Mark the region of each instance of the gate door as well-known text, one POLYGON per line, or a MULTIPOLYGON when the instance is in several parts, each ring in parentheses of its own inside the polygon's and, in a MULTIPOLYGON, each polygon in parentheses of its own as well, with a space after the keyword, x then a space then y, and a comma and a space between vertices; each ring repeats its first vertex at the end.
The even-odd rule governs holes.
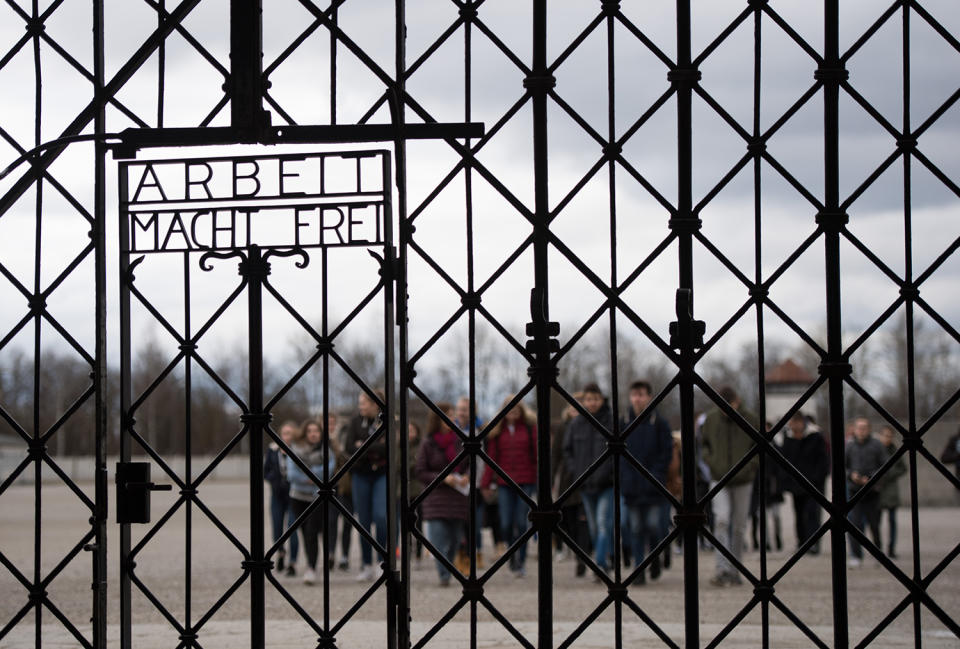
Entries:
MULTIPOLYGON (((394 578, 396 507, 388 507, 388 541, 379 543, 359 525, 338 494, 347 473, 377 441, 388 440, 387 465, 395 448, 393 429, 393 308, 391 199, 387 150, 342 153, 137 161, 120 163, 121 409, 121 461, 117 468, 117 519, 121 526, 120 554, 122 647, 137 646, 140 634, 175 648, 202 646, 205 629, 218 624, 218 613, 249 615, 250 627, 236 630, 255 647, 265 646, 265 620, 294 608, 302 622, 299 637, 316 637, 320 646, 331 646, 337 633, 363 606, 389 607, 385 584, 394 578), (333 427, 332 412, 365 393, 381 410, 380 425, 346 463, 325 445, 321 470, 297 456, 279 434, 282 421, 310 418, 333 427), (277 539, 270 538, 264 479, 264 457, 268 444, 285 452, 316 487, 316 497, 277 539), (336 536, 338 518, 374 548, 375 578, 355 584, 352 573, 338 572, 323 559, 336 536), (313 585, 277 570, 285 546, 308 520, 320 521, 320 556, 313 585), (360 367, 346 333, 373 318, 373 327, 382 329, 384 351, 360 367), (191 424, 202 415, 205 421, 219 421, 218 430, 200 430, 191 424)), ((385 618, 392 627, 396 618, 388 609, 385 618)))

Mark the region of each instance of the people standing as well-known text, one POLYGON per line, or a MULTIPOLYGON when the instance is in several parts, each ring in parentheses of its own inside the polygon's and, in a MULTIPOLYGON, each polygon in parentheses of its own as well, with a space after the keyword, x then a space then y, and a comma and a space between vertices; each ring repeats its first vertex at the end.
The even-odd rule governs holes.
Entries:
MULTIPOLYGON (((940 456, 940 461, 945 464, 955 463, 955 473, 958 479, 960 479, 960 429, 958 432, 948 439, 940 456)), ((955 500, 960 505, 960 490, 955 490, 955 500)))
MULTIPOLYGON (((907 472, 906 458, 902 455, 882 476, 879 483, 878 506, 881 517, 885 512, 888 523, 888 537, 886 555, 892 559, 896 559, 897 523, 897 510, 900 505, 900 492, 899 483, 900 477, 907 472)), ((882 426, 879 433, 879 439, 886 452, 885 462, 894 455, 898 448, 895 442, 893 429, 888 426, 882 426)))
MULTIPOLYGON (((788 420, 787 433, 783 441, 782 454, 811 485, 822 494, 825 488, 825 482, 829 472, 829 458, 826 445, 821 432, 815 426, 810 426, 804 414, 798 411, 788 420)), ((819 515, 820 507, 813 495, 788 473, 784 472, 784 489, 791 494, 793 504, 797 547, 801 546, 820 528, 819 515)), ((819 554, 819 540, 810 549, 811 554, 819 554)))
MULTIPOLYGON (((512 545, 524 532, 528 526, 529 505, 521 493, 531 499, 536 499, 537 463, 536 459, 537 439, 536 418, 521 401, 514 405, 501 421, 489 434, 487 440, 487 453, 491 459, 517 486, 510 485, 498 474, 489 469, 485 471, 480 488, 486 493, 494 484, 497 496, 501 537, 508 546, 512 545)), ((510 569, 517 578, 525 577, 526 544, 524 542, 510 558, 510 569)), ((513 398, 509 396, 500 408, 505 409, 513 398)))
MULTIPOLYGON (((732 556, 739 562, 742 555, 744 529, 748 513, 751 493, 759 461, 755 454, 749 461, 734 474, 716 494, 713 499, 713 513, 717 539, 724 544, 732 556)), ((702 427, 702 453, 704 462, 708 465, 711 477, 711 490, 754 446, 754 440, 742 428, 721 409, 715 408, 707 414, 702 427)), ((740 585, 742 581, 735 567, 721 551, 715 551, 715 574, 710 583, 717 586, 740 585)), ((732 387, 724 386, 719 391, 720 396, 755 430, 759 430, 758 417, 743 406, 741 398, 732 387)))
MULTIPOLYGON (((408 424, 407 456, 408 472, 408 485, 407 490, 408 502, 411 502, 421 494, 423 486, 416 474, 415 467, 416 461, 419 455, 419 449, 422 443, 422 435, 420 426, 411 420, 408 424)), ((419 569, 422 559, 423 544, 419 537, 413 539, 415 547, 415 566, 419 569)), ((418 531, 423 531, 421 507, 417 506, 415 526, 418 531)))
MULTIPOLYGON (((264 479, 270 484, 270 512, 274 545, 278 542, 286 528, 296 518, 292 513, 290 502, 290 486, 287 477, 286 454, 277 443, 271 443, 267 450, 264 461, 264 479)), ((295 532, 288 537, 289 553, 289 562, 284 546, 281 546, 277 553, 276 567, 278 571, 285 571, 286 576, 294 576, 299 547, 298 536, 295 532)), ((288 420, 281 425, 279 432, 282 441, 289 448, 298 433, 298 428, 295 422, 288 420)))
MULTIPOLYGON (((673 440, 668 422, 655 409, 647 410, 652 398, 652 387, 648 382, 640 380, 632 383, 629 388, 629 411, 623 426, 624 431, 639 417, 637 424, 626 438, 626 449, 661 485, 656 485, 645 476, 629 461, 620 458, 621 474, 621 485, 627 514, 631 553, 636 566, 644 561, 648 549, 652 549, 666 536, 662 524, 662 507, 665 502, 670 505, 660 488, 667 482, 667 473, 673 452, 673 440)), ((661 570, 661 560, 657 556, 649 563, 651 580, 659 578, 661 570)), ((638 584, 645 583, 645 571, 641 571, 637 579, 638 584)))
MULTIPOLYGON (((380 419, 380 409, 375 400, 364 391, 358 395, 358 413, 347 423, 345 432, 346 452, 352 455, 362 453, 351 469, 351 488, 354 511, 361 528, 370 532, 381 547, 386 548, 387 504, 387 451, 386 436, 382 431, 380 419)), ((361 537, 361 568, 357 575, 357 581, 372 581, 375 575, 373 567, 373 548, 366 538, 361 537)), ((384 395, 377 393, 379 400, 384 402, 384 395)))
MULTIPOLYGON (((564 441, 564 461, 575 478, 579 478, 607 449, 607 437, 596 428, 597 424, 610 434, 613 427, 613 413, 597 383, 584 385, 582 405, 590 417, 579 414, 571 420, 568 425, 564 441)), ((607 557, 613 549, 614 519, 614 499, 612 458, 608 458, 587 477, 580 487, 580 496, 594 549, 595 560, 599 569, 606 573, 611 568, 607 557)), ((602 581, 599 575, 595 575, 595 581, 602 581)))
MULTIPOLYGON (((483 426, 483 421, 476 413, 476 407, 467 396, 461 396, 456 402, 453 412, 453 421, 465 436, 471 436, 471 410, 475 411, 472 421, 473 436, 478 436, 483 426)), ((475 532, 476 560, 478 568, 483 569, 482 534, 487 506, 483 498, 477 497, 474 522, 475 532)), ((470 560, 469 553, 470 551, 466 536, 459 543, 457 558, 458 568, 465 572, 469 570, 470 560)), ((474 487, 479 488, 483 476, 488 470, 485 463, 481 459, 474 457, 471 463, 473 468, 472 477, 474 487)))
MULTIPOLYGON (((465 532, 469 506, 467 494, 470 479, 466 472, 467 464, 464 460, 427 494, 421 504, 422 515, 426 524, 427 538, 449 565, 454 563, 460 539, 465 532)), ((428 433, 420 446, 415 466, 415 474, 423 485, 428 486, 444 471, 462 450, 462 442, 458 436, 439 415, 431 411, 427 427, 428 433)), ((445 562, 435 558, 440 586, 449 586, 451 574, 445 562)), ((437 403, 437 407, 449 418, 453 415, 450 403, 437 403)))
MULTIPOLYGON (((887 452, 881 442, 872 436, 868 418, 859 417, 853 421, 853 437, 845 446, 848 497, 852 499, 884 464, 888 456, 887 452)), ((850 512, 849 517, 852 523, 863 532, 865 525, 869 526, 872 538, 878 548, 882 548, 879 527, 879 490, 871 489, 860 497, 850 512)), ((849 567, 859 567, 863 559, 863 550, 858 540, 851 534, 849 567)))
MULTIPOLYGON (((783 549, 781 507, 784 501, 784 492, 782 472, 780 465, 770 459, 765 465, 762 478, 758 466, 758 471, 754 479, 750 505, 751 538, 754 552, 760 549, 761 502, 766 514, 773 525, 774 541, 774 549, 779 552, 783 549)), ((782 434, 778 433, 772 440, 772 444, 777 451, 782 448, 778 438, 782 438, 782 434)), ((772 426, 769 421, 765 423, 765 432, 770 433, 772 426)), ((769 539, 766 544, 766 549, 770 550, 769 539)))
MULTIPOLYGON (((551 441, 554 464, 552 481, 555 503, 564 494, 577 477, 564 457, 564 448, 570 422, 579 414, 573 405, 568 404, 563 410, 560 421, 551 441)), ((592 551, 592 543, 579 491, 575 490, 562 501, 560 526, 580 549, 589 555, 592 551)), ((575 577, 582 577, 586 571, 586 565, 579 554, 574 553, 576 560, 575 577)), ((578 391, 572 395, 578 403, 582 403, 583 393, 578 391)))
MULTIPOLYGON (((338 446, 334 438, 325 435, 321 424, 315 420, 307 420, 302 426, 300 432, 291 449, 313 475, 309 477, 291 457, 286 458, 292 509, 298 520, 317 497, 317 485, 315 480, 327 481, 332 477, 335 469, 338 446)), ((332 563, 333 544, 329 541, 336 522, 336 509, 332 502, 318 504, 301 522, 300 531, 303 537, 307 566, 303 578, 305 584, 311 585, 315 582, 318 556, 318 537, 322 531, 324 535, 324 555, 332 563), (324 508, 327 512, 326 526, 323 519, 324 508)))

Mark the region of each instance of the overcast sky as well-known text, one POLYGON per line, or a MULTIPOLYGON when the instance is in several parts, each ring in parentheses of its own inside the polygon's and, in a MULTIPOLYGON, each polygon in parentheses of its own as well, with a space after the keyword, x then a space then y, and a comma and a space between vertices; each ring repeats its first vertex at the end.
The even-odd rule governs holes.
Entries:
MULTIPOLYGON (((701 211, 704 234, 749 277, 754 278, 754 238, 762 241, 761 276, 767 278, 814 229, 815 209, 769 165, 762 166, 761 233, 755 233, 752 163, 701 211)), ((899 276, 905 267, 903 164, 899 160, 850 207, 850 230, 899 276)), ((270 75, 272 97, 301 124, 329 122, 329 39, 321 28, 270 75)), ((606 166, 558 213, 552 230, 602 281, 610 281, 610 177, 606 166)), ((850 82, 897 129, 903 123, 902 23, 898 14, 849 60, 850 82)), ((616 192, 617 278, 620 282, 668 235, 668 212, 619 165, 612 180, 616 192)), ((618 138, 669 88, 666 65, 619 23, 615 27, 615 132, 618 138)), ((914 13, 911 17, 911 125, 919 125, 960 87, 960 54, 914 13)), ((222 97, 222 76, 178 35, 166 49, 165 126, 195 126, 222 97)), ((912 165, 912 256, 915 276, 960 236, 958 197, 916 161, 912 165)), ((478 286, 526 238, 532 226, 476 172, 472 177, 473 261, 478 286)), ((761 126, 766 129, 812 85, 816 63, 771 20, 763 18, 761 126)), ((608 132, 606 25, 600 25, 556 71, 556 93, 604 138, 608 132)), ((749 19, 702 64, 702 86, 746 131, 752 129, 754 20, 749 19)), ((462 173, 417 218, 416 242, 456 281, 466 285, 467 251, 465 186, 462 173)), ((471 118, 491 128, 523 94, 523 73, 478 29, 471 30, 471 118)), ((408 81, 409 94, 437 121, 464 121, 464 31, 461 27, 408 81)), ((817 95, 771 138, 768 151, 818 199, 823 197, 823 96, 817 95)), ((671 99, 624 145, 623 158, 670 203, 676 202, 676 105, 671 99)), ((844 199, 897 147, 894 138, 845 94, 841 100, 841 192, 844 199)), ((533 208, 531 117, 529 101, 476 156, 529 211, 533 208)), ((699 98, 694 105, 694 200, 698 203, 746 151, 742 138, 699 98)), ((550 205, 555 208, 601 156, 601 147, 554 102, 550 105, 550 205)), ((863 329, 897 297, 897 286, 852 246, 843 242, 844 326, 854 333, 863 329)), ((825 320, 823 245, 819 240, 774 284, 770 297, 805 328, 821 329, 825 320)), ((48 45, 42 45, 42 140, 53 139, 90 99, 90 84, 48 45)), ((88 224, 47 184, 44 191, 42 282, 49 283, 87 242, 88 224)), ((431 268, 410 254, 411 338, 414 350, 457 310, 460 301, 431 268)), ((747 291, 705 248, 695 250, 697 317, 707 322, 708 337, 748 298, 747 291)), ((28 43, 0 71, 0 84, 21 90, 0 95, 0 127, 26 146, 34 142, 34 59, 28 43)), ((671 245, 623 295, 630 306, 666 339, 677 281, 676 245, 671 245)), ((339 13, 340 26, 388 74, 394 67, 392 2, 348 0, 339 13)), ((601 302, 601 296, 556 252, 551 256, 551 316, 561 322, 565 340, 601 302)), ((33 285, 34 193, 29 191, 0 221, 0 260, 26 287, 33 285)), ((155 26, 155 16, 144 2, 107 1, 107 69, 111 76, 155 26)), ((530 250, 485 294, 483 303, 521 342, 533 273, 530 250)), ((329 312, 340 319, 376 279, 373 261, 362 251, 331 253, 329 312)), ((382 93, 382 83, 343 47, 339 48, 338 121, 358 120, 382 93)), ((489 0, 479 8, 479 19, 527 66, 531 60, 529 3, 489 0)), ((415 211, 459 159, 446 143, 409 144, 409 209, 415 211)), ((49 300, 50 308, 86 346, 91 339, 92 265, 89 260, 49 300)), ((84 66, 92 65, 88 3, 68 0, 48 20, 45 31, 84 66)), ((426 48, 458 18, 454 2, 408 2, 408 63, 412 65, 426 48)), ((310 14, 296 1, 265 2, 264 48, 267 67, 311 22, 310 14)), ((549 1, 549 58, 552 63, 595 16, 599 2, 549 1)), ((227 1, 204 0, 183 24, 224 67, 228 67, 227 1)), ((954 107, 920 138, 919 149, 956 183, 960 170, 958 109, 954 107)), ((670 59, 676 55, 673 3, 624 2, 622 12, 670 59)), ((165 313, 179 319, 180 271, 171 260, 150 260, 137 279, 165 313)), ((89 207, 93 190, 90 145, 75 145, 50 168, 55 177, 89 207)), ((693 2, 694 56, 704 49, 741 10, 745 2, 693 2)), ((960 255, 956 254, 922 286, 921 295, 956 327, 960 327, 956 294, 960 255)), ((156 125, 156 56, 117 95, 146 124, 156 125)), ((816 51, 822 50, 822 8, 806 0, 775 0, 770 3, 816 51)), ((276 261, 274 279, 313 322, 323 310, 307 277, 319 278, 318 265, 300 275, 276 261)), ((865 0, 843 0, 841 48, 848 48, 889 4, 865 0)), ((116 163, 108 161, 109 258, 111 333, 116 334, 116 163)), ((237 281, 231 261, 229 270, 199 278, 192 297, 204 312, 237 281)), ((291 319, 267 313, 267 351, 273 358, 288 355, 291 319)), ((7 332, 26 312, 25 300, 2 278, 0 327, 7 332)), ((23 21, 8 5, 0 5, 0 57, 24 35, 23 21)), ((960 33, 960 9, 951 0, 923 1, 923 6, 954 33, 960 33)), ((214 348, 229 349, 239 330, 229 322, 209 334, 214 348)), ((359 319, 360 337, 374 333, 382 313, 373 307, 359 319)), ((729 337, 735 347, 749 337, 754 321, 751 314, 729 337)), ((130 119, 111 107, 108 132, 132 126, 130 119)), ((221 155, 223 151, 161 151, 140 156, 221 155)), ((5 165, 19 155, 5 140, 0 142, 0 161, 5 165)), ((771 320, 768 331, 791 344, 797 339, 771 320)), ((6 192, 24 168, 0 182, 0 192, 6 192)), ((29 327, 14 344, 31 344, 29 327)), ((228 108, 213 123, 226 124, 228 108)), ((390 118, 383 108, 373 122, 390 118)), ((243 318, 240 304, 230 318, 243 318)), ((271 108, 275 125, 284 120, 271 108)))

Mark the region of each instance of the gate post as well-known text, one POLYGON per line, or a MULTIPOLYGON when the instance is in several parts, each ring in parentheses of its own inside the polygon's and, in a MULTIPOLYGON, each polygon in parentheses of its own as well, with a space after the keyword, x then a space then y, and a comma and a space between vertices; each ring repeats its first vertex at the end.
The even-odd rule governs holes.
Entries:
POLYGON ((270 264, 263 259, 260 247, 252 244, 248 249, 246 258, 239 265, 239 274, 247 282, 248 310, 249 412, 241 416, 241 421, 248 427, 250 474, 250 555, 248 561, 243 562, 243 569, 250 571, 251 587, 251 648, 262 649, 265 644, 265 572, 272 568, 272 561, 264 560, 264 496, 263 473, 263 431, 271 419, 270 413, 263 412, 262 288, 263 284, 270 271, 270 264))

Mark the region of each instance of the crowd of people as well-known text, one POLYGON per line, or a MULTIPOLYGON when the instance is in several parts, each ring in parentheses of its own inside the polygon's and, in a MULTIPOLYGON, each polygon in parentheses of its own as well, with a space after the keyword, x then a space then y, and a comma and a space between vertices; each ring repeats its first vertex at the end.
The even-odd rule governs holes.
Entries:
MULTIPOLYGON (((632 583, 642 585, 670 566, 671 548, 665 542, 672 524, 672 502, 682 497, 680 438, 651 403, 654 393, 650 383, 639 379, 629 385, 629 407, 620 421, 598 384, 586 384, 549 434, 553 460, 550 479, 552 496, 562 513, 556 549, 557 558, 575 557, 577 577, 592 573, 595 581, 605 582, 618 556, 625 565, 644 566, 632 583), (627 453, 616 457, 605 452, 617 429, 627 453)), ((467 398, 435 404, 422 428, 414 420, 409 423, 407 495, 417 514, 414 536, 415 565, 421 566, 425 540, 431 547, 439 585, 450 585, 453 570, 467 574, 474 560, 477 570, 485 568, 482 529, 490 527, 495 558, 509 552, 508 570, 519 579, 526 575, 527 545, 533 536, 527 514, 537 499, 538 420, 527 405, 511 396, 502 403, 500 419, 488 431, 467 398), (463 453, 463 440, 480 436, 486 461, 463 453), (470 501, 477 504, 471 518, 470 501)), ((361 549, 355 579, 369 582, 377 577, 373 544, 387 548, 387 445, 376 395, 359 394, 356 414, 341 424, 332 412, 325 421, 284 422, 278 431, 284 445, 271 444, 265 459, 264 476, 271 486, 271 516, 274 544, 284 540, 275 556, 275 569, 290 577, 297 576, 299 548, 304 548, 303 582, 315 583, 321 554, 329 570, 350 571, 351 540, 357 529, 361 549), (324 498, 311 509, 320 482, 326 482, 344 467, 349 468, 337 479, 336 503, 324 498), (356 525, 340 513, 354 515, 356 525)), ((697 418, 697 497, 712 493, 707 513, 711 537, 727 550, 715 552, 715 587, 741 585, 741 563, 749 517, 754 551, 765 536, 768 548, 783 549, 781 506, 789 493, 793 509, 796 547, 812 554, 820 553, 823 510, 815 494, 824 492, 831 462, 829 441, 810 416, 796 411, 782 432, 766 429, 767 437, 794 469, 789 471, 767 454, 762 472, 754 438, 743 430, 743 422, 760 432, 760 422, 731 387, 718 391, 725 402, 697 418), (762 515, 770 518, 769 533, 758 536, 762 515)), ((886 555, 896 559, 898 480, 907 469, 903 454, 878 480, 871 479, 897 450, 893 429, 884 426, 875 436, 866 417, 851 421, 845 452, 848 497, 854 503, 849 519, 860 530, 868 529, 876 546, 881 549, 881 516, 887 515, 886 555)), ((864 555, 856 535, 850 535, 849 565, 860 566, 864 555)), ((705 536, 700 547, 712 548, 710 536, 705 536)))

